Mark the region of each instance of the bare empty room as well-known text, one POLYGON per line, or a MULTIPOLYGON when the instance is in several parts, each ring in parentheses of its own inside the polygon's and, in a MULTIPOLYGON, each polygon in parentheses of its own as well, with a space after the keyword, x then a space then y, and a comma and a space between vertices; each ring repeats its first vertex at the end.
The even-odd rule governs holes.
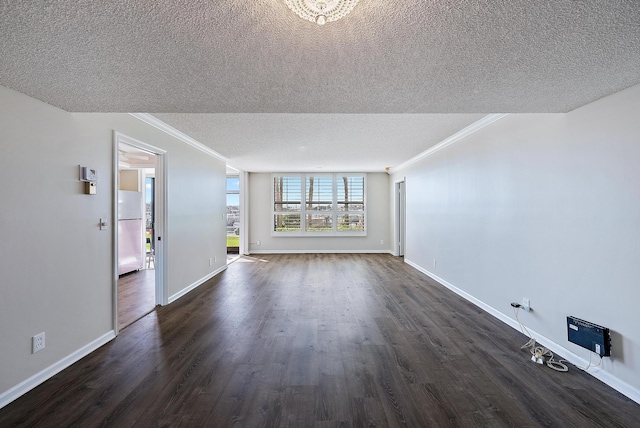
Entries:
POLYGON ((480 2, 454 1, 300 0, 193 2, 0 2, 0 201, 0 344, 0 426, 632 426, 640 415, 640 319, 637 312, 640 245, 639 143, 640 79, 640 8, 635 1, 480 2), (152 273, 140 305, 124 300, 127 278, 152 273), (127 217, 122 192, 135 192, 136 216, 127 217), (228 247, 239 255, 228 262, 228 247))

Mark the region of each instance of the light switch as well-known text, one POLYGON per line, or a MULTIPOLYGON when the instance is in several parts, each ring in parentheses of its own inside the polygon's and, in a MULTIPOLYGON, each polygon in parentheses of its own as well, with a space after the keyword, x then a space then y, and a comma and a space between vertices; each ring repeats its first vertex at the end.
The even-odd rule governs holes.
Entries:
POLYGON ((99 224, 100 230, 107 230, 108 224, 107 219, 103 218, 100 218, 100 222, 99 224))

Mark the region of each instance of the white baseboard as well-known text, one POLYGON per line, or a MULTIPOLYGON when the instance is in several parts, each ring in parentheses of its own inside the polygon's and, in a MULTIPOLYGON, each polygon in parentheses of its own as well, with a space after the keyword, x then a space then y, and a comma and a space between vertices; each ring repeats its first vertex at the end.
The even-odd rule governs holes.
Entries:
POLYGON ((169 297, 168 304, 169 304, 177 300, 199 286, 205 282, 223 271, 227 269, 227 265, 225 265, 200 279, 183 289, 177 293, 169 297))
POLYGON ((0 394, 0 408, 2 408, 55 375, 79 360, 115 338, 115 331, 112 330, 98 338, 55 363, 8 390, 0 394))
MULTIPOLYGON (((518 322, 505 314, 479 300, 466 292, 411 261, 405 258, 405 262, 419 271, 433 279, 443 286, 447 288, 470 302, 474 304, 513 328, 520 331, 518 322)), ((592 367, 586 372, 636 402, 640 404, 640 390, 628 384, 619 378, 604 370, 600 367, 592 367)), ((529 331, 536 341, 564 359, 577 366, 582 367, 587 367, 589 362, 581 357, 530 328, 527 327, 529 331)))
POLYGON ((393 255, 393 250, 385 250, 250 250, 249 254, 389 254, 393 255))

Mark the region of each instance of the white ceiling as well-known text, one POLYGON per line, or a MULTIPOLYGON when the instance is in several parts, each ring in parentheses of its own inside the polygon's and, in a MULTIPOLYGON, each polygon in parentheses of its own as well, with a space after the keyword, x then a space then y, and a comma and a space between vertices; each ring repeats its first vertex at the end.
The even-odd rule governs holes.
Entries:
POLYGON ((154 154, 120 142, 119 149, 119 167, 122 169, 148 169, 156 167, 156 157, 154 154))
POLYGON ((73 112, 148 112, 229 158, 236 167, 252 171, 285 170, 374 170, 399 164, 489 113, 565 112, 640 82, 640 2, 636 0, 565 0, 543 1, 517 0, 361 0, 349 16, 321 27, 295 16, 281 0, 196 0, 177 2, 173 0, 31 1, 0 0, 0 84, 73 112))
POLYGON ((160 120, 181 130, 189 130, 188 135, 200 142, 204 142, 229 159, 230 164, 247 171, 258 172, 328 171, 357 172, 382 172, 387 167, 397 166, 483 117, 483 114, 432 114, 428 115, 410 114, 377 115, 371 114, 175 114, 154 114, 160 120))

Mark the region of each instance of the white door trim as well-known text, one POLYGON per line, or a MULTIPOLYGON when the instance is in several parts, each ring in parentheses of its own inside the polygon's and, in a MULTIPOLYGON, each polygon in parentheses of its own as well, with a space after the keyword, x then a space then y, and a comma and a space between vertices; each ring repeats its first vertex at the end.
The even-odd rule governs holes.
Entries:
POLYGON ((113 278, 113 326, 116 336, 118 332, 118 294, 117 290, 118 274, 118 229, 117 225, 118 213, 118 207, 119 171, 118 167, 119 157, 119 144, 123 143, 153 153, 156 157, 155 186, 155 219, 156 241, 154 246, 156 251, 155 258, 155 297, 157 305, 166 305, 168 301, 166 278, 166 258, 167 214, 167 154, 166 150, 145 143, 118 132, 114 130, 113 137, 113 210, 112 214, 113 222, 112 232, 113 236, 113 268, 112 272, 113 278))
POLYGON ((406 185, 405 178, 394 181, 394 203, 395 207, 394 214, 394 241, 393 254, 396 256, 404 256, 405 251, 406 229, 406 185))
POLYGON ((249 200, 248 196, 249 188, 249 173, 245 171, 240 171, 239 175, 240 179, 240 194, 239 198, 240 204, 240 234, 239 255, 249 255, 249 246, 247 214, 249 209, 249 200))

